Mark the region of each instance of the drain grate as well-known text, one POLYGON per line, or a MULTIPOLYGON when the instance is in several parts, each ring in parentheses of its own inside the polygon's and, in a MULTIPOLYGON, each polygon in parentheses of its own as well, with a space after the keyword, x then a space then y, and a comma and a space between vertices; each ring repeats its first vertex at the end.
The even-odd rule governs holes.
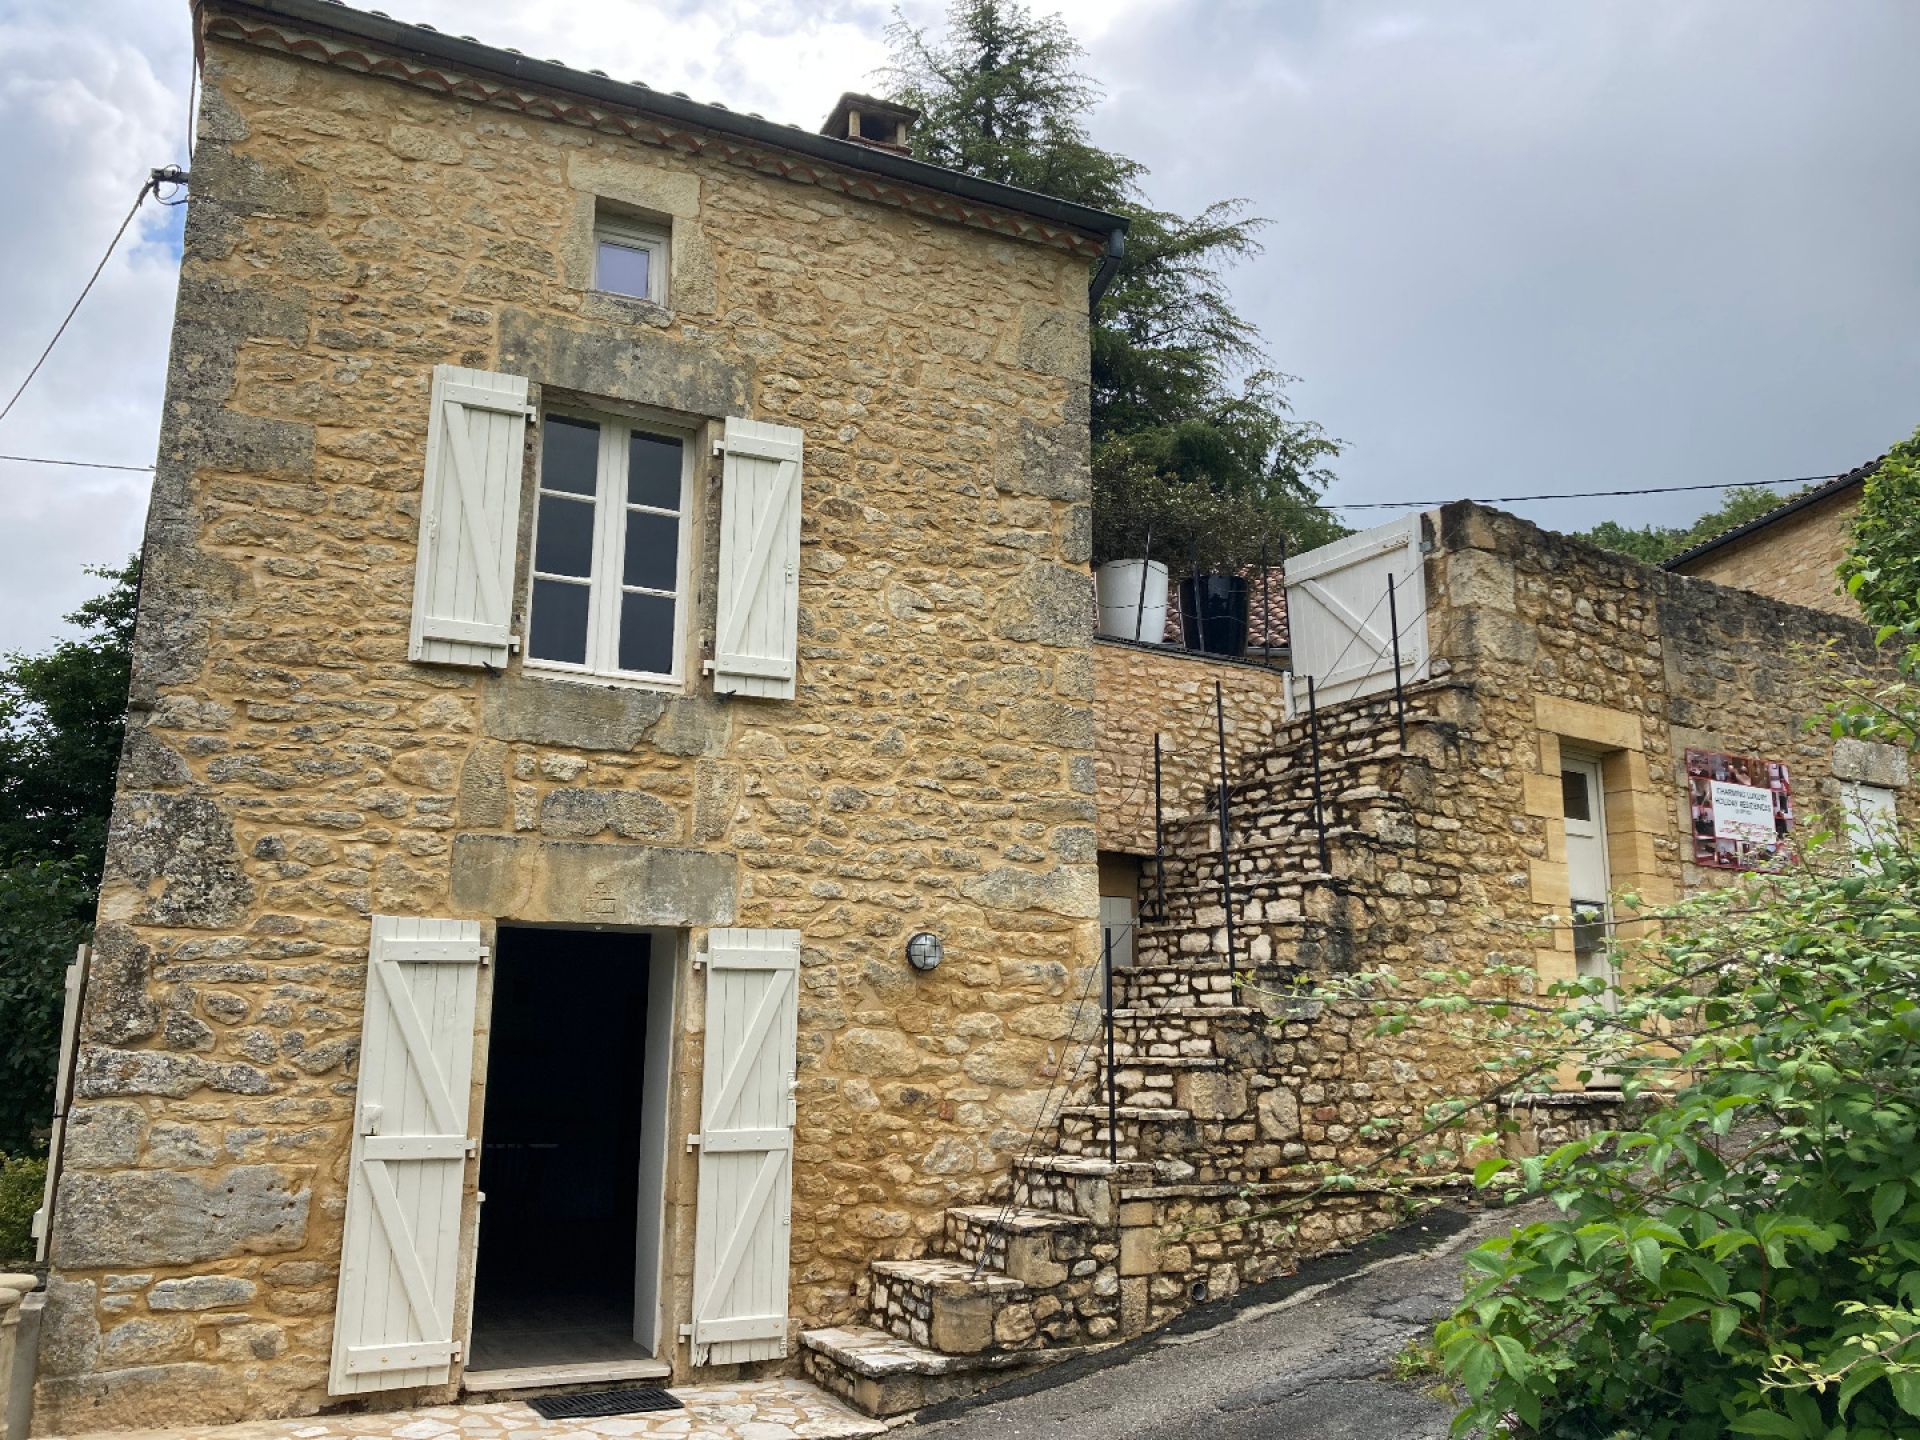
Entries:
POLYGON ((580 1394, 543 1396, 530 1399, 526 1403, 544 1419, 600 1418, 649 1411, 661 1411, 683 1408, 682 1403, 667 1391, 656 1387, 639 1387, 580 1394))

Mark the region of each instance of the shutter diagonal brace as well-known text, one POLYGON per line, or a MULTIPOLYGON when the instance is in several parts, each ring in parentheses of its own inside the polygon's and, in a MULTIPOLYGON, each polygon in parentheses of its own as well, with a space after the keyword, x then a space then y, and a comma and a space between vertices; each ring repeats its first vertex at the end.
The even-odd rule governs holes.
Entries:
MULTIPOLYGON (((717 638, 715 655, 724 657, 735 651, 751 611, 751 601, 767 578, 762 572, 776 540, 788 506, 793 503, 799 472, 797 462, 778 460, 778 498, 762 512, 758 520, 741 574, 741 585, 727 616, 727 630, 717 638)), ((742 455, 742 458, 768 458, 742 455)))
POLYGON ((414 1240, 405 1223, 385 1162, 362 1158, 361 1171, 388 1242, 389 1257, 398 1273, 423 1339, 433 1340, 451 1336, 451 1326, 439 1316, 414 1240))
POLYGON ((374 959, 370 966, 372 974, 378 978, 385 992, 392 1016, 402 1032, 407 1052, 438 1127, 442 1134, 464 1133, 465 1127, 433 1055, 428 1037, 413 1001, 410 988, 401 981, 394 962, 374 959))
POLYGON ((783 1148, 767 1152, 755 1177, 747 1199, 740 1209, 737 1224, 705 1294, 698 1298, 695 1309, 695 1344, 702 1343, 699 1330, 700 1318, 709 1313, 731 1287, 754 1237, 754 1225, 772 1198, 775 1183, 783 1172, 790 1152, 783 1148))
POLYGON ((759 1052, 782 1006, 784 987, 775 982, 765 987, 759 1004, 746 1030, 738 1041, 734 1062, 719 1093, 710 1102, 706 1110, 708 1131, 726 1128, 721 1122, 738 1102, 749 1075, 758 1061, 759 1052))
POLYGON ((478 490, 484 478, 472 449, 465 404, 449 397, 443 399, 446 433, 451 449, 453 474, 460 507, 460 528, 475 561, 475 578, 485 614, 502 616, 501 625, 505 629, 507 612, 496 572, 498 561, 499 537, 488 530, 488 520, 478 490))

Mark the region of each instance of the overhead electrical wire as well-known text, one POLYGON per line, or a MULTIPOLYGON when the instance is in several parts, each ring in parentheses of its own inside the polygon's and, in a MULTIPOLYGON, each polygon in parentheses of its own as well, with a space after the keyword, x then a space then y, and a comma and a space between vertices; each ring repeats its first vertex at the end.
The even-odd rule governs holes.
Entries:
POLYGON ((150 193, 156 193, 160 182, 157 175, 144 184, 85 285, 41 354, 0 412, 0 421, 4 421, 46 361, 96 282, 141 205, 150 193))
MULTIPOLYGON (((1514 503, 1577 498, 1604 498, 1701 491, 1712 491, 1810 483, 1836 479, 1849 472, 1829 473, 1755 481, 1644 487, 1574 492, 1551 492, 1535 494, 1486 497, 1462 497, 1481 504, 1514 503)), ((1445 500, 1407 500, 1375 502, 1322 502, 1325 509, 1425 508, 1455 502, 1445 500)))
POLYGON ((0 454, 0 462, 35 464, 103 470, 126 471, 149 473, 156 468, 152 465, 136 465, 86 461, 33 456, 0 454))

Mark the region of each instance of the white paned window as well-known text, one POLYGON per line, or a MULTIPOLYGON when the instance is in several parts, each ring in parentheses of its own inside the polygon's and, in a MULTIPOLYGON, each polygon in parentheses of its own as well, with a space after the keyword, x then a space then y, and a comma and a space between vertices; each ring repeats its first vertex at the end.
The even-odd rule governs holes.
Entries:
POLYGON ((693 447, 690 436, 606 416, 548 413, 543 426, 528 617, 527 663, 534 667, 643 681, 678 682, 682 677, 689 558, 688 529, 693 447))
POLYGON ((601 291, 635 297, 663 305, 667 304, 668 236, 665 231, 631 220, 602 213, 595 222, 595 288, 601 291))

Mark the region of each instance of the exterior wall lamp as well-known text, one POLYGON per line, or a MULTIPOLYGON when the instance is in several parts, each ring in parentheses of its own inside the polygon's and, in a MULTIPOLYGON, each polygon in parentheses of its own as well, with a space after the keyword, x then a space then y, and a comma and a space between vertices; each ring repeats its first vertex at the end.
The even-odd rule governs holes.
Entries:
POLYGON ((910 964, 916 971, 927 972, 934 970, 940 963, 944 954, 943 944, 937 935, 925 931, 914 934, 908 941, 906 952, 910 964))

